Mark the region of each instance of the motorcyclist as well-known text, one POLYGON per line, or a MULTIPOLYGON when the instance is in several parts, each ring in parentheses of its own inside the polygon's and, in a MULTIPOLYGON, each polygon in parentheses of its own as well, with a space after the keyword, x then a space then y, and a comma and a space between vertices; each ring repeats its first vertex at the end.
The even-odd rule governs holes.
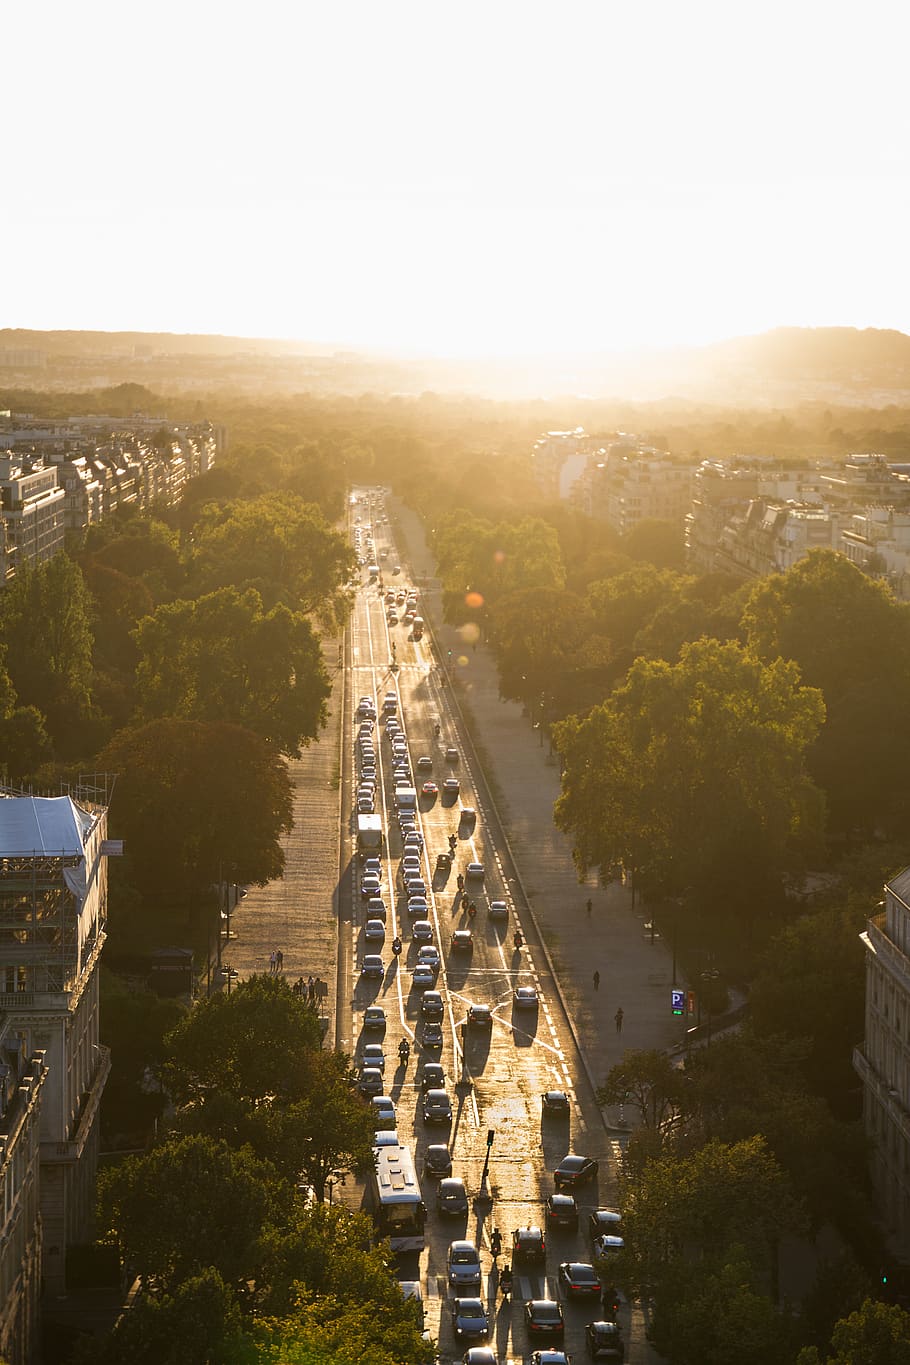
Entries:
POLYGON ((456 834, 450 834, 448 840, 450 851, 454 853, 458 842, 458 838, 456 834))
POLYGON ((396 935, 392 943, 392 950, 394 955, 397 956, 401 954, 403 949, 401 937, 396 935))
POLYGON ((407 1039, 403 1039, 400 1043, 398 1049, 399 1057, 402 1062, 406 1064, 409 1059, 410 1053, 410 1045, 407 1039))
POLYGON ((441 735, 441 727, 438 722, 434 727, 435 736, 438 737, 441 735))
POLYGON ((500 1255, 502 1248, 502 1239, 500 1231, 494 1227, 491 1233, 490 1242, 491 1254, 495 1260, 500 1255))
POLYGON ((457 886, 459 891, 462 891, 464 887, 464 878, 462 874, 458 874, 457 879, 457 886))
POLYGON ((476 904, 473 900, 468 903, 467 912, 470 919, 473 919, 476 915, 477 911, 476 904))
POLYGON ((512 1269, 507 1263, 502 1269, 499 1276, 499 1287, 504 1299, 508 1297, 512 1291, 512 1269))
POLYGON ((513 942, 516 949, 520 949, 523 945, 523 936, 520 930, 516 930, 513 937, 513 942))
POLYGON ((616 1320, 619 1304, 618 1293, 615 1286, 609 1285, 604 1287, 602 1297, 602 1303, 604 1315, 607 1320, 614 1321, 616 1320))

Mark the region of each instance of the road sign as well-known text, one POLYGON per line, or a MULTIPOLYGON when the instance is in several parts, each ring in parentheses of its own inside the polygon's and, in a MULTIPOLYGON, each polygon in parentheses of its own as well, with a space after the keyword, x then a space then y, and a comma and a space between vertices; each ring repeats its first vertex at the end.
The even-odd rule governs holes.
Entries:
POLYGON ((678 1017, 684 1015, 686 1008, 686 991, 679 989, 671 989, 671 1010, 673 1015, 678 1017))
POLYGON ((687 1011, 689 1015, 694 1015, 696 1012, 696 995, 694 990, 689 990, 687 994, 687 1011))

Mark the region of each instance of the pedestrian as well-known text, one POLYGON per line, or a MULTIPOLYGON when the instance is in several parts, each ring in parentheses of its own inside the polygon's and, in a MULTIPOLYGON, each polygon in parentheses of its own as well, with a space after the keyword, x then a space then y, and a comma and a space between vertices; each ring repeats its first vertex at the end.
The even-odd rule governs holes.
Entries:
POLYGON ((310 1002, 314 999, 314 978, 310 973, 307 983, 307 997, 310 1002))
POLYGON ((299 979, 294 982, 292 987, 292 991, 295 996, 299 996, 301 988, 301 980, 299 979))
POLYGON ((616 1031, 617 1034, 621 1034, 623 1025, 624 1012, 622 1007, 619 1006, 614 1016, 616 1031))
POLYGON ((598 970, 595 970, 593 974, 593 983, 595 991, 599 990, 600 978, 600 974, 598 970))
POLYGON ((279 949, 276 953, 277 969, 279 972, 283 971, 283 951, 279 949))
POLYGON ((274 973, 276 969, 277 958, 276 951, 272 950, 269 956, 269 969, 270 973, 274 973))
POLYGON ((586 903, 586 910, 588 915, 590 916, 592 912, 593 906, 592 900, 589 896, 586 903))

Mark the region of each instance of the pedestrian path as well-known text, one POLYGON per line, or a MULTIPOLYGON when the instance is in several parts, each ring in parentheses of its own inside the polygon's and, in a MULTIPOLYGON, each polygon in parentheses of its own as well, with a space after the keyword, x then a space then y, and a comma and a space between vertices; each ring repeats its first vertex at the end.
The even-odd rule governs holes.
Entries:
MULTIPOLYGON (((632 905, 631 893, 619 883, 600 888, 593 873, 580 885, 573 865, 571 840, 555 828, 551 814, 560 790, 558 762, 519 705, 500 699, 497 668, 491 652, 481 644, 467 646, 456 628, 443 625, 439 582, 418 516, 391 498, 403 549, 423 583, 422 605, 449 668, 453 689, 492 782, 494 797, 540 932, 556 968, 563 995, 594 1081, 599 1084, 627 1049, 670 1048, 684 1037, 684 1022, 671 1014, 672 955, 663 940, 646 926, 647 913, 632 905)), ((615 1111, 609 1116, 614 1124, 628 1117, 615 1111)))

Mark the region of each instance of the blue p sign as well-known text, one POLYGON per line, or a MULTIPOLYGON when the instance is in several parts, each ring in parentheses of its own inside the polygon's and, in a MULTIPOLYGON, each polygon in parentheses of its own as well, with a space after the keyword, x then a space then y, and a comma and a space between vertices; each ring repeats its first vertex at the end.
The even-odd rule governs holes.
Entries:
POLYGON ((681 1016, 685 1013, 686 1005, 686 991, 674 988, 671 992, 671 1011, 674 1016, 681 1016))

